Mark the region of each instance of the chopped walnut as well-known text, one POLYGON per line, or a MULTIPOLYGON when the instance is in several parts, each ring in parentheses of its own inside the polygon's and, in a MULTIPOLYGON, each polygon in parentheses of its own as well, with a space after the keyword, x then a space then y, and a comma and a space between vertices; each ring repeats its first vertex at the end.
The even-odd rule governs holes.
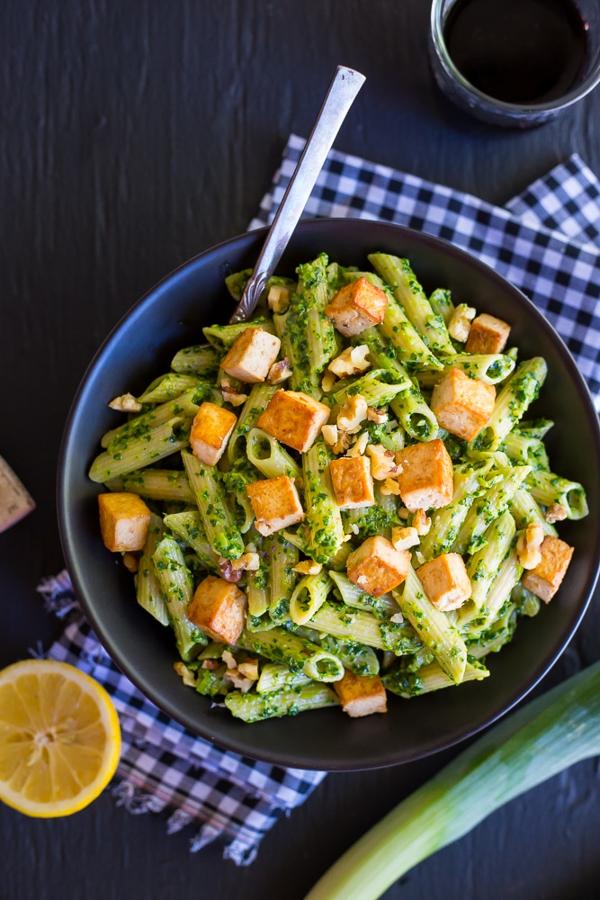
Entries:
POLYGON ((219 662, 214 659, 207 659, 202 662, 201 668, 213 671, 219 668, 219 662))
POLYGON ((267 296, 267 303, 272 312, 277 314, 284 313, 287 309, 289 305, 291 294, 290 288, 284 285, 272 285, 269 289, 267 296))
POLYGON ((352 447, 348 450, 347 456, 352 457, 362 456, 364 454, 368 444, 369 436, 367 432, 364 432, 358 436, 352 447))
POLYGON ((293 571, 303 575, 318 575, 322 570, 322 565, 310 559, 308 559, 299 563, 293 567, 293 571))
POLYGON ((372 477, 376 480, 384 480, 397 472, 397 467, 395 461, 394 452, 387 450, 382 444, 370 444, 365 451, 371 460, 371 471, 372 477))
POLYGON ((372 422, 376 424, 383 424, 388 421, 389 417, 388 413, 386 411, 382 411, 373 407, 369 407, 367 411, 367 420, 372 422))
POLYGON ((239 582, 242 576, 242 571, 234 569, 232 561, 224 558, 220 558, 218 563, 221 577, 224 580, 230 583, 235 583, 239 582))
POLYGON ((174 670, 181 678, 185 686, 196 687, 196 679, 193 672, 182 662, 175 662, 173 665, 174 670))
POLYGON ((321 382, 321 387, 324 393, 330 393, 333 389, 336 383, 336 378, 332 372, 326 371, 323 376, 321 382))
POLYGON ((558 521, 562 521, 566 519, 569 511, 561 504, 557 503, 550 506, 547 510, 545 516, 546 523, 553 524, 558 521))
POLYGON ((336 425, 332 424, 322 426, 321 431, 324 440, 328 445, 333 447, 338 441, 338 430, 336 425))
POLYGON ((400 487, 398 481, 393 478, 389 477, 382 482, 380 489, 382 495, 389 495, 400 496, 400 487))
POLYGON ((223 384, 221 387, 221 393, 224 401, 235 407, 243 405, 249 397, 246 394, 240 393, 234 390, 227 384, 223 384))
POLYGON ((395 549, 398 551, 406 550, 412 547, 419 545, 420 541, 419 535, 415 527, 393 527, 391 534, 391 542, 395 549))
POLYGON ((333 453, 337 455, 345 453, 349 448, 351 444, 351 439, 350 435, 346 432, 342 432, 338 434, 338 438, 336 442, 332 447, 333 453))
POLYGON ((219 565, 226 564, 227 562, 231 562, 231 566, 234 573, 246 571, 257 571, 260 567, 260 555, 256 552, 246 552, 236 560, 230 561, 220 557, 219 565))
POLYGON ((114 410, 127 413, 138 412, 142 410, 143 406, 130 392, 112 399, 108 404, 109 407, 114 410))
POLYGON ((337 376, 341 378, 361 373, 370 368, 371 364, 367 358, 369 351, 368 345, 358 345, 358 346, 346 348, 343 352, 330 362, 327 368, 337 376))
POLYGON ((258 680, 259 674, 259 668, 258 659, 249 659, 244 662, 238 664, 238 671, 246 678, 252 681, 258 680))
POLYGON ((413 515, 412 526, 418 535, 423 536, 429 533, 431 526, 431 519, 426 514, 425 509, 417 509, 413 515))
POLYGON ((224 650, 221 657, 227 668, 225 675, 226 678, 231 681, 235 688, 239 689, 244 693, 250 689, 258 677, 258 660, 249 660, 244 663, 238 663, 232 653, 228 650, 224 650), (246 667, 246 671, 242 670, 246 667), (256 677, 253 676, 256 672, 256 677))
POLYGON ((517 541, 517 556, 520 564, 527 570, 531 570, 537 567, 540 563, 542 559, 541 548, 544 538, 544 532, 542 526, 538 523, 530 523, 520 534, 517 541))
POLYGON ((238 669, 232 670, 227 669, 224 677, 232 683, 236 689, 241 691, 242 693, 246 693, 253 687, 254 681, 242 675, 238 669))
POLYGON ((287 358, 284 358, 272 364, 267 375, 267 381, 271 384, 278 384, 288 379, 293 373, 292 368, 287 358))
POLYGON ((339 430, 349 433, 355 433, 359 431, 361 424, 366 418, 368 406, 365 398, 360 395, 354 395, 349 397, 343 405, 337 417, 337 425, 339 430))
POLYGON ((131 553, 124 553, 122 559, 123 563, 125 567, 129 572, 133 574, 138 571, 139 563, 139 559, 135 554, 131 553))
POLYGON ((221 658, 226 665, 228 669, 237 669, 237 662, 231 651, 226 649, 221 653, 221 658))
POLYGON ((466 342, 468 338, 471 326, 471 322, 476 314, 476 310, 465 304, 459 304, 452 315, 448 325, 448 332, 453 339, 462 343, 466 342))

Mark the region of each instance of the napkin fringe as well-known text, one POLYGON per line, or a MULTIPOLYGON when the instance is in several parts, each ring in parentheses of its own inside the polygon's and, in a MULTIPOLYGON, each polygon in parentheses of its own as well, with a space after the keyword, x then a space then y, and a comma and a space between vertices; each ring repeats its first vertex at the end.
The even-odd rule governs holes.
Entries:
MULTIPOLYGON (((159 797, 140 788, 129 780, 121 780, 111 788, 111 794, 117 807, 122 807, 129 813, 136 816, 152 813, 161 813, 165 805, 159 797)), ((257 855, 258 847, 250 845, 239 838, 235 838, 223 848, 223 859, 232 861, 235 865, 243 867, 251 864, 257 855)), ((225 835, 225 828, 212 822, 207 822, 190 840, 190 851, 195 854, 225 835)), ((182 809, 176 809, 165 822, 167 835, 178 833, 194 821, 194 817, 182 809)))
POLYGON ((157 795, 146 792, 127 780, 120 780, 111 789, 111 794, 117 807, 122 807, 129 813, 133 815, 140 815, 152 812, 157 813, 162 811, 165 804, 157 795))
POLYGON ((39 584, 36 589, 43 597, 45 610, 57 616, 58 618, 63 619, 73 611, 79 608, 77 601, 74 596, 69 574, 64 569, 56 576, 50 576, 43 579, 39 584))
MULTIPOLYGON (((199 825, 199 819, 207 813, 201 806, 193 814, 182 806, 173 808, 173 801, 162 796, 157 784, 153 788, 136 780, 135 766, 131 767, 124 756, 109 791, 116 805, 132 815, 171 813, 164 820, 167 835, 175 834, 193 824, 199 825)), ((74 594, 68 573, 64 570, 56 576, 44 578, 37 589, 44 601, 45 610, 68 622, 63 637, 74 643, 77 658, 91 674, 105 663, 106 653, 84 626, 80 606, 74 594)), ((209 818, 190 839, 189 846, 190 852, 198 852, 218 839, 224 839, 223 858, 239 866, 248 866, 255 860, 263 833, 239 823, 235 825, 213 809, 209 818)), ((122 732, 124 741, 154 759, 157 754, 168 752, 187 760, 190 754, 179 754, 177 744, 163 735, 162 748, 153 729, 138 729, 136 717, 120 709, 122 732)), ((291 810, 278 798, 270 796, 269 792, 254 786, 255 795, 271 807, 268 811, 274 820, 274 811, 291 810)), ((48 652, 41 640, 28 650, 33 658, 47 658, 48 652)), ((248 788, 243 779, 231 771, 226 774, 239 789, 248 788)), ((252 814, 257 815, 258 807, 254 807, 252 814)))

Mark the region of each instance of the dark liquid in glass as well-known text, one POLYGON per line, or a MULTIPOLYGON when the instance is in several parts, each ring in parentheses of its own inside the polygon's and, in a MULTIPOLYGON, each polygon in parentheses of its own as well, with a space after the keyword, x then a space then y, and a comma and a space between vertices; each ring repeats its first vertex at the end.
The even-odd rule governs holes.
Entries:
POLYGON ((449 55, 463 76, 475 87, 489 96, 502 101, 523 104, 544 103, 564 96, 583 76, 587 45, 586 26, 573 0, 457 0, 449 12, 444 29, 444 35, 449 55))

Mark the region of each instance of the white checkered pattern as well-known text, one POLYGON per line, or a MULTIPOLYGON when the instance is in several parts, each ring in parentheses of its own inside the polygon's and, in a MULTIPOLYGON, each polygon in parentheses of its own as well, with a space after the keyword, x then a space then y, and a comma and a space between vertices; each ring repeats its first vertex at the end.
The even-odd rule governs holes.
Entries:
MULTIPOLYGON (((331 151, 305 210, 305 216, 356 217, 391 221, 444 238, 473 253, 528 294, 565 340, 600 407, 600 182, 576 154, 511 201, 506 208, 497 207, 475 197, 338 151, 331 151)), ((270 222, 286 188, 305 141, 293 134, 285 147, 282 163, 251 227, 257 227, 270 222)))
MULTIPOLYGON (((576 155, 535 183, 502 210, 476 198, 358 158, 332 150, 305 212, 309 216, 354 216, 398 222, 437 235, 471 251, 527 292, 566 340, 596 398, 600 397, 600 315, 597 308, 600 295, 600 183, 576 155)), ((223 854, 242 866, 253 861, 261 839, 280 814, 296 808, 324 777, 324 773, 279 768, 223 751, 208 742, 194 737, 149 702, 113 664, 79 611, 67 573, 46 580, 40 587, 49 607, 59 615, 71 617, 62 637, 49 649, 48 656, 73 663, 105 685, 117 706, 123 731, 123 751, 113 790, 118 802, 135 814, 152 812, 166 815, 168 834, 196 825, 190 848, 197 851, 219 837, 228 841, 223 854)), ((282 164, 251 228, 267 223, 281 199, 305 141, 292 134, 285 149, 282 164)))

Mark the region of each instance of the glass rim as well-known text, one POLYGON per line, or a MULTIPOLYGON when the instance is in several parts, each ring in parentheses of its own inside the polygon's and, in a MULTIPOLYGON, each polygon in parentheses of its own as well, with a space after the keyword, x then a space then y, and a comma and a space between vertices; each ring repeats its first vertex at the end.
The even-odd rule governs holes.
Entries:
POLYGON ((430 33, 434 49, 439 61, 447 75, 457 82, 468 93, 489 109, 501 111, 507 113, 521 114, 559 111, 568 107, 580 100, 593 90, 600 81, 600 62, 596 65, 584 80, 559 98, 541 103, 534 103, 522 104, 503 101, 481 91, 472 84, 461 72, 454 63, 450 55, 444 38, 442 8, 445 0, 433 0, 431 8, 430 23, 430 33))

